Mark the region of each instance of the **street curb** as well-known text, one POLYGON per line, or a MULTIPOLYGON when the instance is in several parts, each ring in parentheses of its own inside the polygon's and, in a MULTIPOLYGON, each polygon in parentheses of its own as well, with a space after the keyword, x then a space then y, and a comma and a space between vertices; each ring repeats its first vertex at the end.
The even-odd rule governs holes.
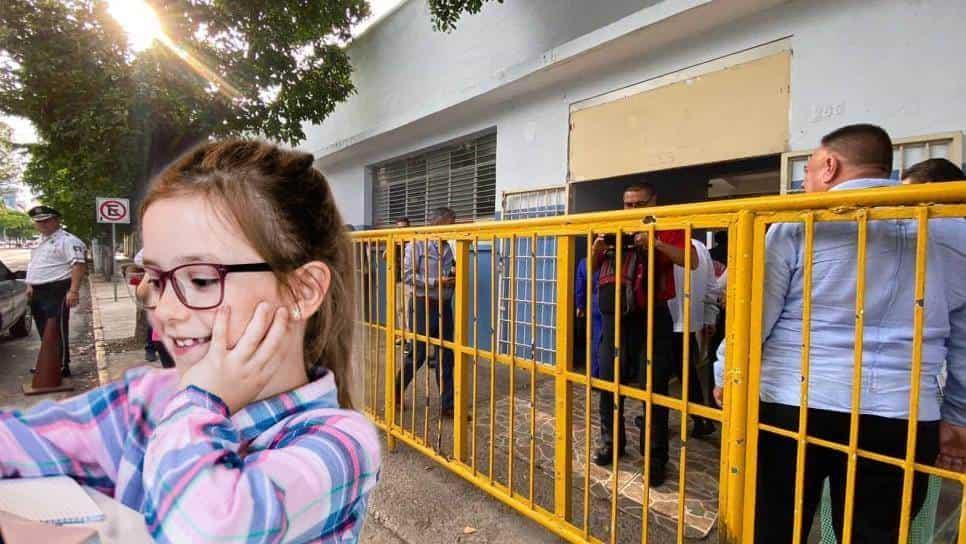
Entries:
POLYGON ((106 342, 105 342, 99 305, 95 296, 95 292, 90 274, 87 277, 89 292, 91 297, 92 319, 92 326, 94 338, 95 355, 95 359, 98 381, 100 386, 106 385, 110 380, 108 368, 106 342))

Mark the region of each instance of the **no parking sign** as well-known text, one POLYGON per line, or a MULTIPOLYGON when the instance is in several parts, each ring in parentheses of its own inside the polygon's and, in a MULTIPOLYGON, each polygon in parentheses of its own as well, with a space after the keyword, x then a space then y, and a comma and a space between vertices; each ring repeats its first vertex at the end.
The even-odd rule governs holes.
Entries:
POLYGON ((98 223, 121 224, 130 224, 130 210, 129 199, 121 198, 102 198, 98 197, 96 201, 97 219, 98 223))
POLYGON ((112 225, 111 256, 113 264, 112 269, 112 282, 114 283, 114 301, 118 301, 117 288, 117 275, 113 273, 116 268, 116 252, 117 248, 116 235, 116 224, 130 224, 130 206, 129 199, 123 198, 98 197, 96 200, 96 211, 98 223, 107 223, 112 225))

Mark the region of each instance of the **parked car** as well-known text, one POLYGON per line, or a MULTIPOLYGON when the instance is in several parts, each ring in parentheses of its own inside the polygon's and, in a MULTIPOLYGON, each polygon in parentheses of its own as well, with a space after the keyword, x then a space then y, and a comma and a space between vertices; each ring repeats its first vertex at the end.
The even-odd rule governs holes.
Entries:
POLYGON ((27 287, 23 280, 27 274, 23 271, 13 272, 0 261, 0 335, 9 334, 15 338, 25 337, 30 334, 32 319, 30 314, 26 291, 27 287))

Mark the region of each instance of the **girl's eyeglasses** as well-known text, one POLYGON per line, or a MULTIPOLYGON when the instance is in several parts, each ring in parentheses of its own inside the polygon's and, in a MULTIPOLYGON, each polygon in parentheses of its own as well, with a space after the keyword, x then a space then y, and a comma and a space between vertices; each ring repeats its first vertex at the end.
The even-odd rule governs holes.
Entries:
POLYGON ((209 310, 217 307, 223 302, 225 278, 229 273, 248 272, 270 272, 273 268, 266 262, 228 265, 205 263, 194 263, 182 265, 166 271, 145 267, 144 285, 138 290, 144 309, 156 309, 168 284, 172 286, 177 297, 184 306, 196 310, 209 310))

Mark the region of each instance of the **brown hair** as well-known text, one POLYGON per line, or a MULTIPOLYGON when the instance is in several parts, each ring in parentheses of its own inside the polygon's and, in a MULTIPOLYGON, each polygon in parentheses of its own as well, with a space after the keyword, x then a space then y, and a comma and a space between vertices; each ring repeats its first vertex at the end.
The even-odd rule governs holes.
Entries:
POLYGON ((944 158, 932 158, 920 162, 904 170, 901 176, 903 180, 909 179, 912 183, 920 183, 954 181, 958 181, 966 179, 963 170, 950 161, 944 158))
POLYGON ((352 246, 327 181, 319 171, 313 168, 313 156, 259 141, 233 139, 202 144, 189 151, 169 165, 154 179, 140 210, 142 219, 149 205, 162 199, 187 195, 202 195, 220 208, 271 267, 279 281, 290 289, 291 272, 311 261, 323 261, 330 269, 330 285, 321 307, 308 321, 304 345, 306 370, 311 379, 324 368, 334 373, 340 406, 351 409, 350 386, 353 322, 353 288, 352 246))

